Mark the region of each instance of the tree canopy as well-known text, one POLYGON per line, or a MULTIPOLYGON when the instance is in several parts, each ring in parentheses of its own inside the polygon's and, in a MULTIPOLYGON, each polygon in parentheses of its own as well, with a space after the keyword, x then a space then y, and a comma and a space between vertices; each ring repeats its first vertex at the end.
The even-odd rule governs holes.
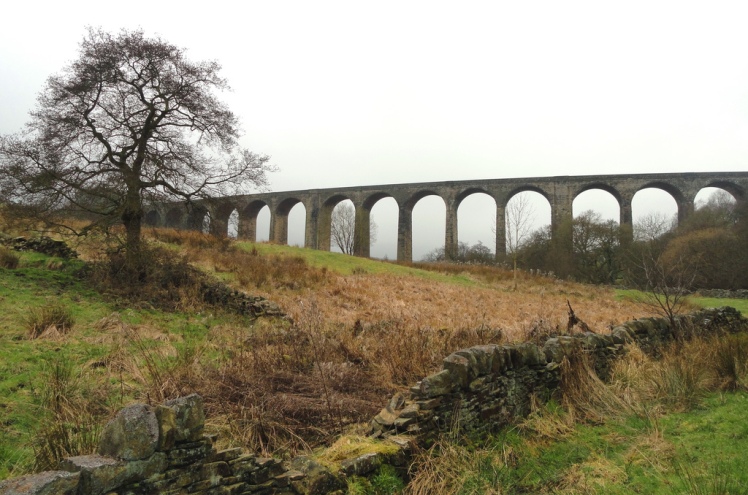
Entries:
POLYGON ((214 94, 229 87, 219 75, 220 66, 216 61, 192 62, 185 58, 185 51, 157 37, 148 37, 141 31, 124 31, 114 34, 90 28, 80 45, 79 56, 60 73, 50 77, 38 98, 38 103, 24 132, 0 138, 1 191, 6 205, 23 209, 24 213, 59 222, 67 214, 85 212, 94 225, 122 224, 125 228, 127 257, 136 256, 140 245, 140 233, 145 203, 194 200, 247 192, 252 188, 267 186, 268 157, 253 153, 239 145, 240 129, 238 119, 214 94))

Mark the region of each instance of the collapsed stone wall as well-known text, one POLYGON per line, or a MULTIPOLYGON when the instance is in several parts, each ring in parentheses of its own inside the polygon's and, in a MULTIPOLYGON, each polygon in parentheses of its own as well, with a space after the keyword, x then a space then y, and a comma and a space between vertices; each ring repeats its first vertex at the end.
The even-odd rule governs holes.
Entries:
POLYGON ((77 258, 78 254, 75 250, 69 247, 64 241, 56 240, 46 236, 42 236, 30 238, 22 237, 11 237, 0 234, 0 244, 3 244, 17 251, 35 251, 49 256, 53 256, 68 259, 77 258))
POLYGON ((748 321, 731 307, 703 311, 679 318, 677 329, 671 328, 669 321, 661 318, 642 318, 616 327, 607 335, 587 333, 550 338, 544 344, 484 345, 458 351, 444 359, 442 370, 421 380, 405 394, 397 393, 371 423, 371 434, 399 447, 396 454, 368 454, 342 461, 336 469, 328 469, 309 457, 299 457, 287 462, 243 453, 242 448, 215 451, 212 437, 203 434, 205 419, 202 400, 197 394, 179 398, 157 406, 137 404, 124 408, 105 427, 97 454, 64 459, 57 471, 46 472, 0 482, 1 495, 79 495, 206 494, 247 495, 292 494, 313 495, 345 493, 345 476, 364 476, 374 472, 384 463, 405 468, 412 443, 426 445, 439 434, 456 428, 462 432, 479 434, 498 429, 528 414, 532 395, 543 401, 558 391, 561 365, 564 358, 580 350, 588 355, 599 374, 605 378, 614 359, 623 353, 625 344, 636 341, 645 352, 656 353, 658 348, 678 337, 710 334, 717 331, 739 332, 748 330, 748 321))
POLYGON ((748 290, 744 289, 729 290, 725 289, 698 289, 698 294, 704 297, 719 298, 727 298, 744 299, 748 299, 748 290))

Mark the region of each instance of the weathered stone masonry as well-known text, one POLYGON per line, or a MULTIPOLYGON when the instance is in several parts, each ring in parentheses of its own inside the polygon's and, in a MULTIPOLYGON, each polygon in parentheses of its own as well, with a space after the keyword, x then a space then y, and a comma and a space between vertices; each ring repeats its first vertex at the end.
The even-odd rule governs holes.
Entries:
MULTIPOLYGON (((158 406, 137 404, 126 407, 105 427, 98 454, 65 459, 58 471, 46 472, 0 482, 0 495, 31 494, 93 495, 188 494, 311 494, 344 493, 346 475, 369 475, 385 462, 403 466, 411 443, 427 445, 439 434, 456 428, 465 433, 480 434, 498 429, 529 414, 531 396, 546 400, 558 391, 561 362, 574 351, 587 353, 599 374, 605 378, 613 360, 624 352, 626 342, 635 342, 646 352, 653 352, 676 336, 667 319, 643 318, 616 327, 607 335, 588 333, 552 338, 540 346, 530 343, 478 346, 456 352, 444 359, 442 370, 420 381, 406 394, 397 393, 371 423, 372 435, 396 443, 402 450, 396 455, 369 454, 341 462, 337 472, 332 472, 308 457, 300 457, 288 462, 243 453, 242 449, 214 450, 212 438, 203 434, 204 418, 202 399, 196 395, 179 398, 158 406)), ((748 330, 748 321, 731 307, 703 311, 679 318, 679 326, 688 329, 689 335, 708 335, 718 331, 741 332, 748 330)))
POLYGON ((496 239, 495 251, 498 255, 505 252, 505 207, 513 196, 524 191, 537 192, 547 199, 551 208, 551 221, 554 232, 572 218, 572 205, 575 198, 587 190, 598 189, 610 192, 620 205, 620 225, 631 227, 633 198, 638 191, 647 188, 661 189, 671 195, 677 204, 679 221, 685 218, 693 211, 695 195, 704 187, 718 187, 730 192, 739 202, 748 199, 748 172, 708 172, 702 173, 629 174, 497 179, 379 185, 263 193, 217 198, 213 201, 195 202, 189 210, 182 204, 153 204, 146 213, 146 222, 154 226, 187 229, 201 229, 206 215, 210 215, 210 231, 216 235, 227 235, 229 217, 235 210, 238 214, 238 238, 255 241, 257 216, 266 205, 271 213, 270 241, 286 245, 288 237, 288 214, 300 202, 306 209, 305 247, 329 251, 332 211, 339 202, 347 199, 353 202, 356 211, 354 249, 355 255, 368 257, 370 249, 370 212, 377 202, 385 198, 393 198, 398 204, 397 261, 412 261, 412 212, 418 201, 427 196, 435 195, 443 199, 446 206, 445 251, 449 259, 458 251, 458 208, 463 200, 475 193, 487 194, 496 201, 496 239))

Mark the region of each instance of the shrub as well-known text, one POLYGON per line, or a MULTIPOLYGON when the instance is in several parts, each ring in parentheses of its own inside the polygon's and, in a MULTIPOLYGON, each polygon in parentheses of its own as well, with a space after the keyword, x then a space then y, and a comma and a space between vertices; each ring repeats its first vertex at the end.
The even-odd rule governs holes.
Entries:
POLYGON ((131 303, 140 302, 166 310, 177 310, 200 309, 203 305, 201 289, 205 276, 188 264, 185 258, 166 248, 152 245, 143 245, 141 250, 137 266, 131 269, 126 265, 124 252, 109 252, 104 259, 93 264, 90 273, 91 280, 100 291, 115 295, 131 303))

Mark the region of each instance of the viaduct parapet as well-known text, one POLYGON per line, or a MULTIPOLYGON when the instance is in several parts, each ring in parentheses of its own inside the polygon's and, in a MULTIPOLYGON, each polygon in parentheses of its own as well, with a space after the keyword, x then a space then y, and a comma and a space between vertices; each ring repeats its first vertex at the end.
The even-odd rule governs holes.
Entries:
POLYGON ((427 196, 436 195, 444 200, 446 207, 445 252, 448 258, 458 252, 458 207, 464 199, 475 193, 483 193, 493 198, 496 204, 496 255, 506 252, 505 228, 507 203, 514 195, 526 191, 537 192, 547 199, 551 207, 552 232, 556 232, 561 224, 572 219, 572 203, 579 194, 594 189, 606 190, 619 202, 621 226, 632 226, 632 200, 639 190, 655 187, 670 194, 677 204, 679 222, 693 212, 695 196, 703 187, 723 188, 741 202, 747 200, 748 172, 701 172, 695 173, 629 174, 497 179, 395 184, 289 191, 230 196, 194 203, 189 208, 184 204, 163 204, 151 206, 146 215, 147 225, 185 229, 201 229, 206 215, 210 215, 210 232, 219 235, 227 235, 230 214, 238 212, 238 238, 255 240, 258 213, 267 205, 271 214, 270 241, 286 245, 288 237, 288 214, 300 202, 306 209, 305 247, 324 250, 330 250, 332 210, 340 201, 351 200, 356 210, 354 254, 366 257, 370 255, 370 212, 379 200, 392 197, 398 204, 398 223, 397 260, 412 261, 412 211, 418 201, 427 196))

